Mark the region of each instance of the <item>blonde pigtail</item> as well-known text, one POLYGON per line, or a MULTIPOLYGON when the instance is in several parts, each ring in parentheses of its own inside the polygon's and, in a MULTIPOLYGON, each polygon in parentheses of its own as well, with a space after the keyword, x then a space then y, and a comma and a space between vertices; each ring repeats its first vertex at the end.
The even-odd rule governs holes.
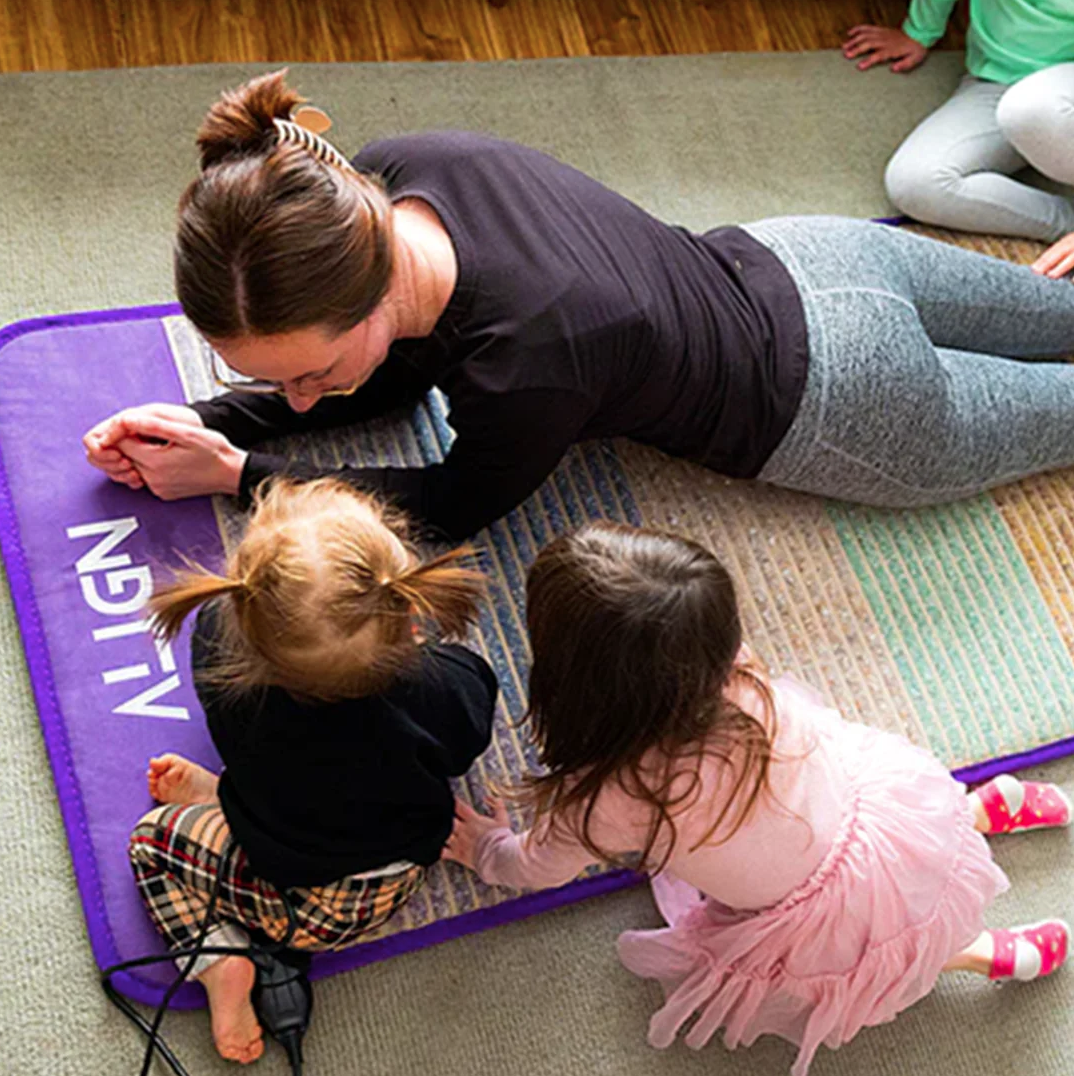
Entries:
POLYGON ((478 571, 461 566, 459 562, 472 554, 472 549, 462 548, 446 552, 425 562, 416 564, 386 581, 383 585, 409 608, 413 608, 420 617, 433 621, 450 637, 464 637, 469 626, 477 620, 480 601, 485 591, 484 578, 478 571))
POLYGON ((222 595, 231 594, 239 598, 246 597, 247 587, 244 582, 203 570, 195 569, 181 574, 175 580, 156 591, 149 601, 151 629, 156 636, 165 640, 171 640, 178 634, 185 619, 204 603, 222 595))

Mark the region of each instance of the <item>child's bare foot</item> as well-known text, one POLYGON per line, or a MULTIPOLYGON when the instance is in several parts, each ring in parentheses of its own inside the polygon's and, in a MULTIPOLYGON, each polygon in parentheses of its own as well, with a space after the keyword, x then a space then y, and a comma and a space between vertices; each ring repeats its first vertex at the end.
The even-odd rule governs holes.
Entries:
POLYGON ((147 775, 149 792, 157 802, 189 805, 201 803, 213 803, 217 801, 218 777, 203 767, 177 754, 168 753, 149 760, 147 775))
POLYGON ((259 1059, 264 1051, 262 1031, 252 1004, 251 996, 256 974, 254 964, 248 958, 241 956, 225 956, 210 966, 199 978, 208 995, 214 1044, 222 1057, 245 1064, 259 1059))

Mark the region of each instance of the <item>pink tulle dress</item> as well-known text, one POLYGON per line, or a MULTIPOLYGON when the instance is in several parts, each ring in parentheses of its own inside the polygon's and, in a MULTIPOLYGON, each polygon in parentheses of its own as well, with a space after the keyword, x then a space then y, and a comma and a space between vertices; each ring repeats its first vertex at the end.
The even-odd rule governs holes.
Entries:
MULTIPOLYGON (((800 1046, 791 1076, 805 1076, 818 1046, 838 1047, 864 1027, 885 1022, 930 992, 944 964, 975 939, 983 927, 983 911, 1009 884, 974 825, 963 788, 934 757, 900 737, 844 720, 806 689, 785 678, 774 683, 778 728, 768 793, 729 840, 698 845, 718 812, 728 768, 714 759, 702 764, 703 793, 676 821, 678 837, 666 869, 651 882, 666 928, 625 932, 618 943, 622 962, 636 974, 661 981, 667 1000, 650 1022, 649 1042, 666 1047, 685 1029, 685 1043, 699 1049, 721 1028, 726 1046, 748 1045, 763 1033, 781 1036, 800 1046)), ((595 860, 567 830, 540 825, 522 836, 501 828, 485 835, 477 845, 475 867, 486 882, 530 889, 564 883, 595 860)), ((599 796, 590 831, 600 847, 619 854, 639 849, 648 815, 639 804, 615 787, 599 796)))

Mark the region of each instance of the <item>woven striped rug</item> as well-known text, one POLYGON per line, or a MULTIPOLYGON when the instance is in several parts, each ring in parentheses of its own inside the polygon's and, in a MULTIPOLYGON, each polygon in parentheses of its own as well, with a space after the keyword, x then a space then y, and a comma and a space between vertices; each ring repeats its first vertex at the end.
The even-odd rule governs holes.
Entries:
MULTIPOLYGON (((520 720, 525 708, 527 649, 524 624, 524 577, 537 551, 551 537, 591 519, 606 518, 670 529, 698 539, 718 554, 737 580, 747 639, 775 672, 789 672, 823 693, 850 718, 899 732, 930 749, 968 780, 1002 768, 1074 750, 1074 522, 1074 474, 1047 476, 962 503, 914 512, 878 511, 735 481, 636 444, 621 442, 578 445, 531 500, 481 534, 475 543, 491 584, 492 599, 473 642, 495 667, 503 689, 492 747, 467 776, 460 791, 474 800, 535 764, 520 720)), ((451 440, 443 399, 435 393, 411 414, 278 443, 277 450, 330 466, 348 463, 423 465, 441 459, 451 440)), ((458 917, 472 921, 469 930, 523 913, 517 892, 485 886, 469 872, 445 863, 430 871, 428 885, 372 939, 370 960, 388 954, 376 940, 458 933, 458 917)), ((204 345, 181 316, 164 322, 188 399, 212 394, 204 345)), ((1037 247, 964 237, 958 241, 1001 256, 1031 261, 1037 247)), ((595 872, 572 887, 571 899, 628 882, 623 872, 595 872)), ((216 509, 226 542, 238 535, 242 519, 222 498, 216 509)))

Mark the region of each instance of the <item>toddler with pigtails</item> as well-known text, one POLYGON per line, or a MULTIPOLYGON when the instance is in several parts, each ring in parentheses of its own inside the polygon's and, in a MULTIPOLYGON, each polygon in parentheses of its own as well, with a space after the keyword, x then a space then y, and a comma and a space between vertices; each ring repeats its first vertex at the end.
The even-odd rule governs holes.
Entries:
POLYGON ((985 836, 1070 824, 1071 803, 1057 787, 1004 775, 969 793, 931 754, 898 736, 846 720, 790 679, 771 680, 745 652, 732 579, 711 553, 683 537, 596 523, 543 549, 527 578, 527 617, 533 651, 529 719, 544 771, 527 779, 521 792, 536 816, 528 832, 513 834, 501 803, 487 817, 460 801, 445 855, 475 869, 486 883, 533 888, 562 884, 593 863, 638 863, 648 871, 666 927, 626 932, 619 953, 629 970, 662 983, 667 1001, 650 1021, 649 1042, 664 1048, 683 1030, 687 1045, 700 1048, 720 1029, 729 1048, 773 1033, 799 1045, 792 1076, 805 1076, 818 1046, 838 1047, 864 1027, 886 1022, 929 992, 943 970, 973 971, 997 980, 1029 980, 1055 972, 1066 960, 1070 931, 1060 918, 1004 930, 985 930, 983 912, 1009 884, 991 856, 985 836))
MULTIPOLYGON (((339 950, 386 921, 422 884, 426 868, 437 861, 452 827, 454 798, 448 779, 464 774, 489 743, 498 686, 485 659, 460 644, 425 641, 426 630, 459 639, 476 616, 482 577, 460 564, 460 550, 423 560, 406 538, 403 522, 370 496, 331 477, 303 484, 282 480, 258 492, 247 528, 222 574, 191 570, 151 599, 155 625, 163 638, 174 638, 185 618, 198 609, 192 652, 196 688, 223 768, 219 776, 173 753, 149 761, 149 791, 161 805, 140 820, 130 839, 130 856, 141 895, 170 948, 181 949, 196 941, 213 892, 218 892, 206 945, 242 947, 253 930, 279 941, 288 930, 287 898, 297 924, 290 945, 309 951, 339 950)), ((244 955, 205 955, 196 961, 191 975, 207 989, 216 1048, 226 1058, 249 1063, 263 1053, 262 1033, 250 999, 256 970, 244 955)))

